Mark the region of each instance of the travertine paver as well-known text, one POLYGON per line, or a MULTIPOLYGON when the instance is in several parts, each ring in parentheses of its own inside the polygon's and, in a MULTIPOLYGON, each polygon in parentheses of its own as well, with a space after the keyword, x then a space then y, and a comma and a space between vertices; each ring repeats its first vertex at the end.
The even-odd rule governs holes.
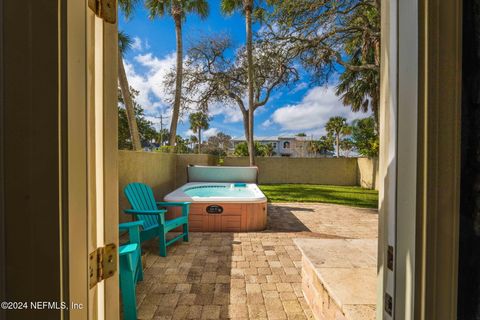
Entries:
POLYGON ((356 238, 373 238, 377 236, 377 215, 375 210, 362 209, 322 204, 301 204, 290 203, 269 205, 267 230, 256 233, 191 233, 191 240, 187 243, 178 242, 168 248, 168 257, 158 257, 158 248, 155 241, 144 245, 146 267, 144 280, 137 285, 138 319, 309 319, 314 318, 303 296, 301 280, 301 253, 293 242, 293 238, 325 238, 329 239, 356 238))
POLYGON ((320 319, 330 320, 371 320, 375 319, 376 290, 377 276, 377 239, 309 239, 304 238, 293 240, 303 253, 302 264, 302 286, 305 297, 314 314, 320 319))

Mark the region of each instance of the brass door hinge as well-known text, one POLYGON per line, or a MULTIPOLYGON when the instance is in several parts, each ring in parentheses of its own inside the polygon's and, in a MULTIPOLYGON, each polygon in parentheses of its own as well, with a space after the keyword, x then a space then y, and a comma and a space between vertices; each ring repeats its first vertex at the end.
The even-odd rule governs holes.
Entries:
POLYGON ((115 244, 109 244, 104 247, 97 248, 95 251, 89 254, 89 279, 90 289, 94 287, 98 283, 114 275, 117 267, 117 262, 118 252, 115 244))
POLYGON ((106 22, 113 24, 116 23, 117 15, 117 1, 115 0, 88 0, 88 6, 94 11, 95 15, 101 18, 106 22))
POLYGON ((394 270, 394 247, 392 246, 388 246, 387 255, 387 268, 392 271, 394 270))

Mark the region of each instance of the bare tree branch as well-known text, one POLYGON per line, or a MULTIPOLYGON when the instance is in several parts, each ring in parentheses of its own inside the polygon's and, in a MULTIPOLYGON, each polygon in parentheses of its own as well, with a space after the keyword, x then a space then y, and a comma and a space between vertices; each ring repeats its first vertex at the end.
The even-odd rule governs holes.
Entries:
MULTIPOLYGON (((254 67, 254 103, 251 111, 245 104, 248 73, 246 52, 244 48, 234 48, 229 38, 223 35, 204 37, 192 45, 187 55, 184 68, 184 94, 182 105, 185 110, 193 110, 198 109, 207 110, 211 104, 218 103, 237 106, 241 112, 244 120, 245 135, 248 135, 248 120, 250 113, 267 104, 273 92, 282 86, 288 85, 300 79, 293 63, 298 54, 294 51, 280 47, 267 41, 256 40, 253 47, 254 67)), ((172 91, 175 77, 173 69, 165 79, 167 91, 172 91)))

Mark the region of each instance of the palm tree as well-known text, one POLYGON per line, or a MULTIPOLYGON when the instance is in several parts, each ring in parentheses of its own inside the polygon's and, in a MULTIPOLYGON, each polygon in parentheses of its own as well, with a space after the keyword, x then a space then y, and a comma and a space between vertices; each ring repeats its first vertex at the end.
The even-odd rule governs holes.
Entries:
POLYGON ((124 14, 127 19, 131 17, 136 6, 140 1, 141 0, 118 0, 118 5, 120 9, 124 14))
POLYGON ((194 145, 198 142, 198 138, 195 135, 191 135, 189 139, 190 143, 190 147, 192 150, 193 151, 194 149, 194 145))
POLYGON ((347 123, 347 121, 344 117, 337 116, 335 117, 330 118, 326 125, 326 131, 330 134, 335 137, 336 153, 336 154, 337 159, 340 155, 340 142, 342 137, 346 135, 350 134, 350 128, 347 123))
POLYGON ((329 152, 333 151, 334 150, 333 137, 331 134, 329 134, 325 136, 321 136, 320 138, 316 143, 317 149, 321 156, 322 155, 327 156, 329 152))
POLYGON ((203 112, 198 112, 190 114, 189 118, 190 124, 190 128, 193 132, 198 134, 198 152, 200 155, 201 151, 201 142, 202 144, 201 135, 201 131, 203 130, 207 130, 209 127, 209 119, 208 115, 203 112))
POLYGON ((249 155, 249 161, 251 166, 255 165, 254 150, 254 138, 253 134, 254 122, 254 114, 253 110, 254 102, 254 82, 253 59, 253 44, 252 21, 252 16, 254 8, 253 0, 221 0, 221 9, 226 14, 232 14, 238 10, 242 10, 245 16, 246 32, 247 69, 248 80, 248 129, 249 135, 246 137, 248 145, 249 155))
MULTIPOLYGON (((133 150, 141 150, 142 146, 141 145, 138 127, 135 116, 134 107, 130 91, 130 87, 126 75, 123 59, 126 52, 131 48, 132 42, 129 36, 120 30, 118 36, 118 46, 119 50, 118 55, 118 77, 120 88, 125 106, 133 150)), ((131 16, 139 0, 119 0, 118 3, 120 9, 124 14, 127 19, 131 16)))
POLYGON ((159 130, 158 137, 158 142, 159 146, 163 146, 164 145, 164 141, 169 141, 169 137, 170 135, 168 129, 164 128, 162 128, 159 130))
POLYGON ((344 153, 345 157, 349 157, 349 155, 352 150, 354 146, 352 139, 348 138, 344 138, 340 143, 340 147, 341 149, 344 153))
POLYGON ((125 70, 123 59, 124 54, 131 48, 132 41, 128 35, 121 31, 119 31, 118 36, 118 79, 126 111, 127 118, 130 134, 133 150, 141 150, 142 146, 141 145, 138 127, 135 115, 133 101, 131 96, 130 89, 128 81, 125 70))
POLYGON ((275 149, 272 143, 270 143, 266 145, 266 156, 270 157, 274 156, 275 152, 275 149))
POLYGON ((150 18, 153 19, 159 17, 163 17, 168 14, 172 16, 175 23, 177 52, 176 65, 176 73, 175 92, 170 133, 170 145, 175 147, 175 139, 177 131, 180 109, 182 93, 183 67, 183 49, 182 26, 182 22, 185 20, 188 13, 195 13, 202 18, 207 18, 209 11, 208 1, 204 0, 146 0, 145 3, 147 10, 148 8, 150 18))
MULTIPOLYGON (((344 70, 346 71, 340 75, 340 82, 336 88, 336 94, 341 96, 342 102, 345 106, 349 106, 353 112, 358 112, 360 111, 365 113, 372 109, 374 117, 376 130, 378 129, 380 93, 379 84, 379 74, 378 70, 364 70, 360 71, 344 70)), ((352 58, 353 63, 357 64, 361 63, 357 57, 352 58)))

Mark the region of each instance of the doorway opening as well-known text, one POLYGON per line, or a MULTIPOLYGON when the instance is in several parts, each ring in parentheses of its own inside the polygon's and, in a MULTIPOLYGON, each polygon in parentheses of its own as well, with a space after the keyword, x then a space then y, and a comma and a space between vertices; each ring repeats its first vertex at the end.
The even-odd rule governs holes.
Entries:
POLYGON ((479 37, 480 33, 479 14, 479 5, 477 1, 465 0, 463 6, 463 37, 462 100, 462 168, 459 244, 458 295, 458 320, 476 319, 480 317, 480 248, 478 244, 480 240, 480 105, 480 89, 479 85, 480 73, 480 46, 479 37))

